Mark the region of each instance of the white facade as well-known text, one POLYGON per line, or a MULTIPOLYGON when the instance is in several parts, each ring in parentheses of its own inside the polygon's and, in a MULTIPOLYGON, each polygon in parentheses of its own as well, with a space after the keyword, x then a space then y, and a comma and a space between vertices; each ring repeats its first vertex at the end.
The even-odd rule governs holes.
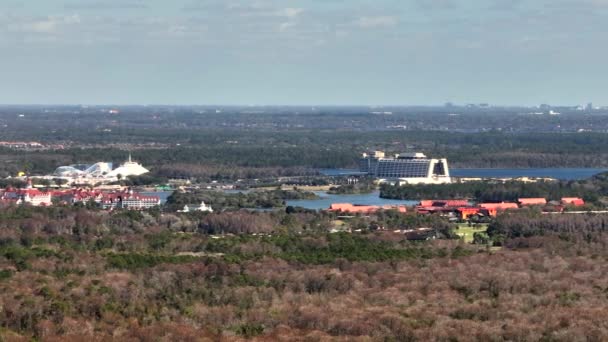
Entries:
POLYGON ((201 202, 201 204, 199 205, 193 204, 189 205, 185 205, 183 210, 178 211, 181 212, 185 212, 183 213, 192 212, 197 212, 195 211, 202 212, 213 212, 213 209, 209 206, 206 205, 205 202, 201 202))
POLYGON ((14 201, 15 204, 28 204, 34 206, 49 206, 52 204, 51 193, 49 192, 43 192, 29 187, 25 189, 12 190, 8 190, 2 194, 1 199, 5 200, 14 201))
POLYGON ((84 171, 85 174, 94 177, 100 177, 104 176, 108 174, 112 171, 112 163, 103 162, 99 162, 94 164, 88 168, 84 171))
POLYGON ((378 151, 372 154, 363 154, 360 164, 360 170, 378 179, 379 183, 406 184, 446 184, 451 183, 451 179, 447 159, 431 159, 422 153, 404 153, 396 155, 393 157, 385 157, 384 152, 378 151))
POLYGON ((106 162, 98 162, 83 169, 81 165, 67 166, 62 166, 56 169, 53 175, 48 176, 36 177, 37 178, 53 180, 57 178, 66 180, 70 184, 105 184, 115 182, 120 179, 124 179, 130 176, 139 176, 147 173, 150 171, 138 163, 133 161, 130 154, 128 160, 115 169, 113 169, 113 164, 106 162))
POLYGON ((122 208, 127 209, 147 209, 159 206, 161 205, 161 201, 159 197, 135 196, 131 196, 123 198, 122 203, 122 208))
POLYGON ((453 182, 450 176, 449 171, 447 159, 443 159, 430 159, 430 163, 428 171, 426 177, 401 177, 396 179, 379 179, 379 183, 396 183, 399 185, 404 185, 411 184, 409 185, 426 184, 449 184, 453 182), (433 171, 437 165, 443 165, 445 171, 443 175, 436 175, 433 171))
POLYGON ((161 205, 160 197, 156 196, 145 196, 137 194, 131 193, 115 193, 111 194, 106 194, 101 201, 102 208, 108 210, 117 209, 140 210, 153 208, 161 205))
POLYGON ((29 192, 28 192, 23 195, 23 200, 24 202, 32 205, 33 206, 48 206, 52 204, 51 195, 51 193, 47 192, 46 193, 42 192, 35 193, 29 192))
POLYGON ((109 177, 118 177, 119 175, 123 178, 130 176, 139 176, 150 172, 140 164, 132 161, 130 154, 129 159, 124 163, 117 168, 113 170, 106 175, 109 177))

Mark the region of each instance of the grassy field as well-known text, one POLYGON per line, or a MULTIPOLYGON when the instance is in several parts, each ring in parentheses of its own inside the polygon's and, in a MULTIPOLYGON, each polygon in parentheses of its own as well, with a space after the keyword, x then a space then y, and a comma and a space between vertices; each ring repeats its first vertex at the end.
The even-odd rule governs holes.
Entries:
POLYGON ((468 224, 459 224, 459 228, 456 232, 459 236, 463 238, 465 242, 470 243, 474 242, 473 241, 473 237, 474 233, 479 232, 484 232, 487 230, 488 226, 487 224, 481 224, 481 226, 476 228, 474 227, 469 227, 468 224))

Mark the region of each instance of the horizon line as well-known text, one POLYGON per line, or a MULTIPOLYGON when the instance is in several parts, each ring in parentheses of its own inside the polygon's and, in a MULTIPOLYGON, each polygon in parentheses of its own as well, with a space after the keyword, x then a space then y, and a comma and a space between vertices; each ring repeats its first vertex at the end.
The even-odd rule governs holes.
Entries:
MULTIPOLYGON (((13 103, 0 103, 0 107, 60 107, 64 106, 69 107, 249 107, 253 108, 276 107, 301 108, 305 107, 316 108, 314 107, 325 108, 358 107, 375 108, 385 108, 389 107, 396 108, 412 108, 416 107, 427 108, 472 108, 470 106, 488 108, 537 108, 543 106, 558 108, 568 108, 585 107, 592 102, 585 104, 556 104, 542 103, 535 105, 509 104, 494 104, 482 102, 472 102, 461 104, 447 102, 443 104, 164 104, 160 103, 152 104, 141 104, 133 103, 129 104, 107 103, 86 104, 82 103, 58 103, 54 104, 36 103, 25 104, 13 103), (446 105, 450 103, 450 106, 446 105)), ((608 106, 593 104, 593 109, 602 108, 608 108, 608 106)))

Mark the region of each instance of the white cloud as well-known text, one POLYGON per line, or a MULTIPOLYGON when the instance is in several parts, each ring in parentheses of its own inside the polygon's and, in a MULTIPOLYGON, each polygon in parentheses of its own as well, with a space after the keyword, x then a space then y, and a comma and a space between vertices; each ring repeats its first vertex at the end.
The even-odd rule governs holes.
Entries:
POLYGON ((185 35, 188 31, 188 27, 184 25, 180 25, 179 24, 175 25, 170 25, 168 28, 168 33, 171 34, 179 36, 181 36, 185 35))
POLYGON ((290 28, 296 25, 292 22, 284 22, 279 25, 279 30, 280 32, 284 32, 288 30, 290 28))
POLYGON ((275 11, 275 16, 284 17, 286 21, 279 23, 279 32, 284 32, 295 26, 298 21, 298 18, 304 10, 301 8, 285 8, 275 11))
POLYGON ((608 7, 608 0, 589 0, 588 2, 592 5, 597 7, 604 8, 608 7))
POLYGON ((290 19, 293 19, 299 16, 304 10, 301 8, 284 8, 278 11, 277 10, 277 15, 286 17, 290 19))
POLYGON ((356 25, 362 28, 376 28, 391 27, 396 26, 398 22, 398 18, 393 16, 375 16, 371 17, 365 16, 367 17, 361 17, 356 21, 356 25))
POLYGON ((7 26, 9 32, 25 33, 29 33, 52 34, 58 32, 61 28, 82 23, 79 15, 69 15, 67 16, 50 16, 41 18, 25 17, 10 17, 7 26))
POLYGON ((57 22, 53 20, 43 20, 39 21, 21 24, 17 29, 25 32, 44 33, 51 33, 56 31, 57 27, 57 22))
POLYGON ((71 10, 122 10, 143 9, 147 9, 149 6, 142 1, 112 0, 104 0, 89 2, 85 2, 81 0, 77 2, 71 2, 64 5, 64 8, 71 10))

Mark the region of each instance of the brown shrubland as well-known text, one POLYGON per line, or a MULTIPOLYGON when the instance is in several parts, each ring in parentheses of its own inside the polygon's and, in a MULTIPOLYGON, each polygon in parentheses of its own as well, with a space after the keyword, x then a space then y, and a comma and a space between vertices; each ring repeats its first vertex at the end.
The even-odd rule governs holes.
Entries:
MULTIPOLYGON (((289 245, 281 247, 264 238, 234 237, 239 241, 223 251, 233 251, 239 258, 234 260, 221 256, 161 261, 129 267, 113 265, 108 256, 133 253, 169 256, 179 252, 207 251, 212 243, 229 243, 230 238, 214 239, 199 233, 176 233, 154 220, 132 224, 121 221, 122 229, 115 228, 106 213, 84 214, 79 218, 68 212, 49 231, 50 223, 8 218, 1 222, 0 235, 3 243, 0 267, 7 275, 0 282, 0 335, 7 341, 34 338, 51 341, 89 340, 232 341, 466 341, 602 341, 608 339, 608 261, 603 230, 587 223, 575 232, 571 225, 579 220, 565 222, 563 218, 531 222, 531 229, 542 226, 547 235, 515 236, 509 227, 520 223, 516 217, 498 219, 506 236, 503 249, 490 250, 484 246, 468 246, 458 241, 407 242, 378 233, 371 233, 361 238, 402 246, 449 251, 428 256, 382 261, 365 261, 339 257, 327 262, 299 262, 284 256, 289 245), (468 252, 456 257, 451 251, 460 248, 468 252), (101 243, 103 237, 112 239, 112 244, 101 243), (22 263, 20 253, 29 253, 22 263), (79 224, 82 232, 72 229, 79 224)), ((275 227, 270 215, 248 220, 249 214, 240 213, 234 218, 216 217, 216 225, 239 225, 238 221, 251 221, 243 226, 244 232, 260 224, 263 232, 275 227)), ((329 235, 310 233, 297 238, 303 248, 331 246, 329 235)), ((602 219, 592 219, 600 226, 602 219)))

